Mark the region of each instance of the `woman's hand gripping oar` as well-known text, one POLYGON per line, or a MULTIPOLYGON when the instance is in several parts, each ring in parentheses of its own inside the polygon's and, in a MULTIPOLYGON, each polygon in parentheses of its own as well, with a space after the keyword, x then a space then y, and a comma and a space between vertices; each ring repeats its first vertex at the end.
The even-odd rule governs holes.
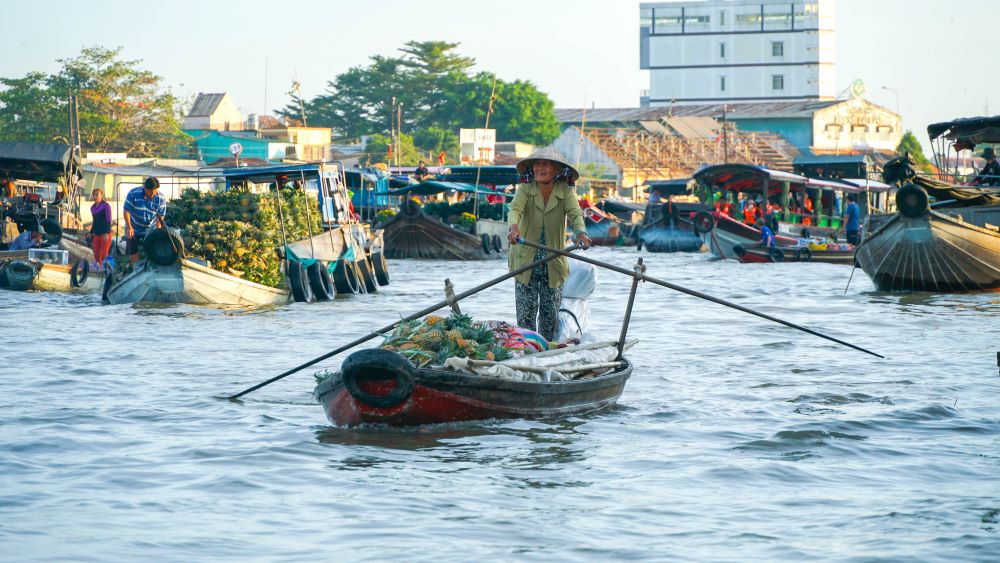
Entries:
MULTIPOLYGON (((319 362, 356 346, 383 334, 393 329, 401 323, 416 319, 449 306, 460 300, 532 269, 536 266, 547 262, 558 257, 562 251, 553 251, 540 260, 536 261, 447 299, 366 335, 323 355, 309 361, 238 393, 226 398, 230 400, 234 400, 319 362)), ((566 248, 565 252, 575 250, 578 246, 574 244, 566 248)))
MULTIPOLYGON (((778 323, 837 343, 868 354, 884 359, 884 356, 863 348, 813 330, 742 306, 737 304, 671 283, 644 275, 638 276, 638 278, 648 282, 728 307, 778 323)), ((565 256, 621 273, 630 277, 637 277, 636 272, 604 262, 565 251, 547 247, 530 241, 519 239, 519 243, 556 254, 565 256)))

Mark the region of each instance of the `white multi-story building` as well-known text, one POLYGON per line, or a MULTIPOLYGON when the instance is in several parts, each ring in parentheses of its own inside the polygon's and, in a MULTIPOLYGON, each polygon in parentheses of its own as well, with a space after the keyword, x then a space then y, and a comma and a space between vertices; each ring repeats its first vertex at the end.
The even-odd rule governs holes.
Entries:
POLYGON ((640 68, 650 71, 650 87, 640 105, 653 106, 680 103, 741 102, 795 100, 824 100, 836 97, 835 53, 835 0, 686 0, 640 4, 640 68))

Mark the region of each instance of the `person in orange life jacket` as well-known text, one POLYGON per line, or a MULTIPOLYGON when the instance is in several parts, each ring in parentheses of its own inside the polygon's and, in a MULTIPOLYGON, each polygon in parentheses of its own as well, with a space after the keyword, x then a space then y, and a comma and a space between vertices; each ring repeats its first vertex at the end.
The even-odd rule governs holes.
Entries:
POLYGON ((749 225, 753 225, 755 222, 755 206, 752 200, 747 200, 744 209, 743 213, 744 217, 744 222, 749 225))

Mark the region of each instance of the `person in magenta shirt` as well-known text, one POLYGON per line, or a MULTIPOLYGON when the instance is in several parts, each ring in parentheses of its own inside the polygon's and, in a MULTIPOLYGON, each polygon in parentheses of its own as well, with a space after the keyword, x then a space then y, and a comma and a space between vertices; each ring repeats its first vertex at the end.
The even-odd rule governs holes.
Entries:
POLYGON ((96 265, 101 267, 108 256, 111 243, 111 232, 112 216, 110 204, 105 200, 103 190, 98 188, 93 190, 91 194, 94 201, 90 209, 93 219, 90 231, 92 238, 91 245, 96 265))

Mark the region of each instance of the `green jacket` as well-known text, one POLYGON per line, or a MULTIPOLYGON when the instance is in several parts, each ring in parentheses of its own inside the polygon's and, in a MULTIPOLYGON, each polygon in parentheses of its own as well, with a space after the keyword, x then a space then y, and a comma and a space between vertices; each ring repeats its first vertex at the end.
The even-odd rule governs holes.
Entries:
MULTIPOLYGON (((574 234, 586 233, 586 227, 575 189, 568 186, 564 179, 557 180, 547 203, 544 200, 536 183, 519 184, 509 209, 508 220, 509 225, 517 224, 522 237, 526 240, 538 242, 544 225, 546 236, 546 246, 562 249, 567 245, 566 238, 567 218, 570 222, 574 234)), ((512 271, 533 262, 537 249, 521 244, 510 246, 508 259, 509 267, 512 271)), ((548 262, 549 286, 553 288, 561 286, 568 277, 569 271, 567 258, 561 257, 548 262)), ((515 280, 525 284, 530 282, 531 270, 518 274, 515 280)))

